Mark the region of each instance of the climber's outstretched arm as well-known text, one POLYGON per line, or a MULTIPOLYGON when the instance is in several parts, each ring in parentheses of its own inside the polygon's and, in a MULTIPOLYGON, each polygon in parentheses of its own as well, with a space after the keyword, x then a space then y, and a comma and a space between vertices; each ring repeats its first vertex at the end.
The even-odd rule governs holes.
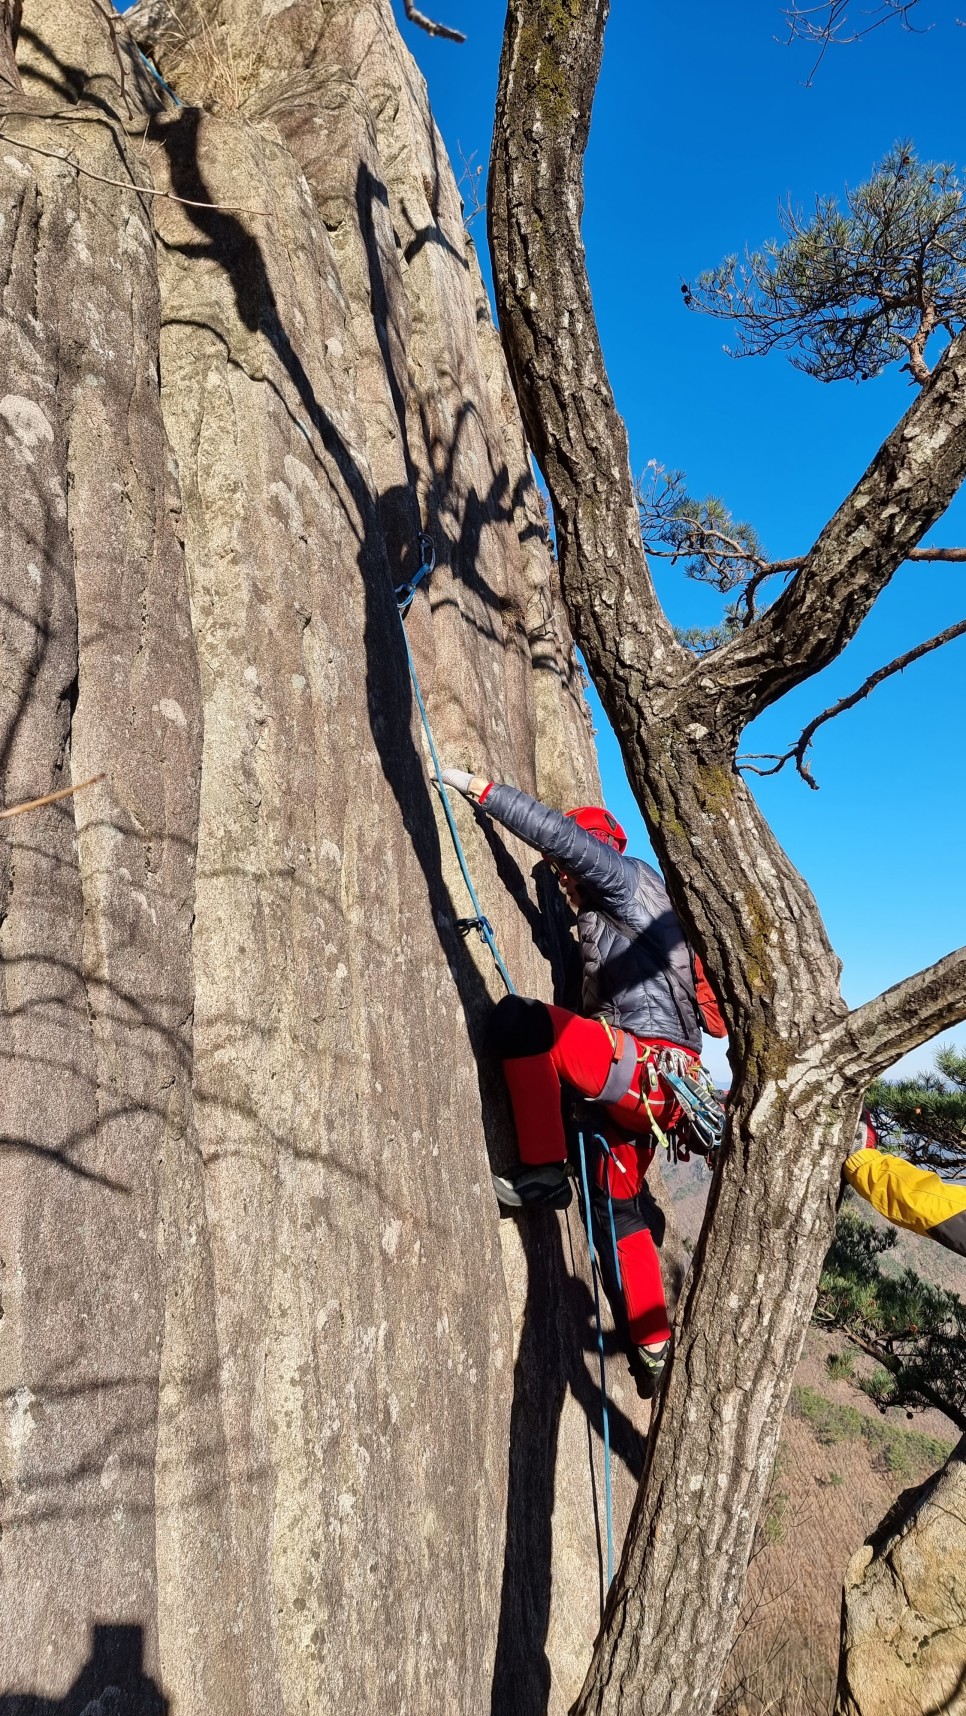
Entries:
POLYGON ((484 776, 453 769, 443 770, 443 781, 479 804, 483 810, 581 884, 592 904, 606 915, 621 921, 634 897, 637 878, 636 861, 624 858, 619 852, 583 829, 571 818, 543 804, 518 788, 489 780, 484 776))
POLYGON ((849 1156, 844 1165, 844 1176, 853 1189, 891 1222, 921 1235, 927 1235, 966 1256, 966 1186, 945 1182, 935 1173, 916 1167, 904 1159, 872 1149, 859 1149, 849 1156))

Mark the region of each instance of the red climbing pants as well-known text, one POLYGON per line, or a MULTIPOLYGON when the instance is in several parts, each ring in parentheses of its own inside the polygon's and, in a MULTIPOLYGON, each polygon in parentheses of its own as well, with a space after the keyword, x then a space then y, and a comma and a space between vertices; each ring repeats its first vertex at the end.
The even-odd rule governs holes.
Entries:
MULTIPOLYGON (((658 1076, 650 1077, 646 1061, 636 1063, 629 1089, 616 1100, 601 1107, 594 1131, 605 1139, 608 1149, 596 1148, 594 1211, 597 1243, 602 1263, 612 1248, 607 1192, 612 1201, 622 1295, 632 1342, 655 1345, 670 1334, 659 1260, 652 1231, 661 1216, 644 1183, 655 1148, 641 1086, 654 1118, 662 1128, 674 1126, 680 1117, 680 1105, 658 1076)), ((508 997, 496 1009, 495 1047, 502 1056, 522 1161, 528 1165, 566 1161, 567 1149, 561 1106, 561 1085, 566 1085, 588 1099, 598 1098, 614 1067, 614 1040, 601 1023, 544 1003, 508 997)), ((650 1047, 679 1047, 661 1039, 638 1040, 638 1054, 650 1047)))

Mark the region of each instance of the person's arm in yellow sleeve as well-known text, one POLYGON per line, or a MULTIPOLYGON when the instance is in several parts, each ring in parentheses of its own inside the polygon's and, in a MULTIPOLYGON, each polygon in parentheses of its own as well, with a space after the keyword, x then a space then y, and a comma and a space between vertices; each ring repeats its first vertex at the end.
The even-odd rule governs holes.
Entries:
POLYGON ((933 1238, 966 1256, 966 1186, 945 1182, 935 1173, 916 1167, 904 1159, 872 1149, 859 1149, 847 1158, 843 1170, 845 1178, 855 1191, 894 1224, 933 1238))

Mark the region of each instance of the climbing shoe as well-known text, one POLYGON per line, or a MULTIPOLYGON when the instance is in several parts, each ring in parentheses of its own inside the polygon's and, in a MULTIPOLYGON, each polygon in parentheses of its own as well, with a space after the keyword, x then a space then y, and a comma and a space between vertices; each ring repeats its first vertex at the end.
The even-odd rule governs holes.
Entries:
POLYGON ((652 1397, 656 1393, 665 1371, 670 1352, 670 1340, 666 1340, 660 1347, 646 1347, 640 1344, 637 1348, 637 1356, 645 1382, 649 1384, 652 1397))
POLYGON ((512 1176, 492 1175, 494 1189, 500 1205, 510 1208, 533 1207, 539 1206, 563 1209, 570 1204, 572 1197, 571 1181, 563 1164, 553 1163, 526 1167, 512 1176))

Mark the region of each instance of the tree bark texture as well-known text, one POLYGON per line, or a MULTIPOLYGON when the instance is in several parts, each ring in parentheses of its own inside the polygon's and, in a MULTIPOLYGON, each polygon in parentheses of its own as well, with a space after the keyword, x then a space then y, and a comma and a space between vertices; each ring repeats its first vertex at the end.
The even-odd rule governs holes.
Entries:
MULTIPOLYGON (((94 1703, 109 1685, 151 1681, 179 1712, 226 1716, 310 1710, 486 1711, 561 1713, 577 1692, 598 1623, 600 1428, 586 1243, 576 1216, 499 1223, 488 1172, 513 1156, 502 1084, 484 1052, 485 1021, 500 986, 482 945, 453 926, 470 909, 433 792, 392 591, 416 567, 416 528, 431 530, 440 565, 407 622, 432 721, 447 761, 481 763, 564 806, 599 794, 591 732, 503 358, 424 89, 383 5, 220 6, 156 35, 144 8, 130 20, 185 106, 126 69, 127 104, 109 37, 87 0, 30 3, 19 48, 25 91, 4 121, 4 222, 0 225, 4 793, 8 803, 105 770, 103 787, 3 825, 3 1341, 2 1694, 94 1703)), ((550 996, 552 951, 526 848, 485 833, 462 805, 457 812, 481 898, 520 990, 550 996)), ((623 1532, 642 1465, 646 1409, 612 1363, 615 1516, 623 1532)))
POLYGON ((611 720, 678 908, 720 991, 729 1025, 734 1075, 726 1150, 676 1329, 676 1352, 642 1486, 590 1673, 575 1710, 655 1716, 711 1711, 740 1599, 752 1537, 831 1227, 841 1164, 868 1078, 890 1061, 900 1035, 920 1040, 966 1013, 961 953, 849 1017, 839 992, 839 966, 808 888, 778 846, 734 765, 736 742, 746 719, 837 654, 909 548, 945 507, 966 471, 966 340, 960 338, 822 536, 782 599, 730 645, 698 661, 677 644, 655 597, 642 550, 624 427, 614 405, 597 335, 581 240, 582 166, 608 8, 605 0, 509 0, 490 176, 490 238, 503 342, 530 440, 552 493, 565 601, 574 631, 611 720))

